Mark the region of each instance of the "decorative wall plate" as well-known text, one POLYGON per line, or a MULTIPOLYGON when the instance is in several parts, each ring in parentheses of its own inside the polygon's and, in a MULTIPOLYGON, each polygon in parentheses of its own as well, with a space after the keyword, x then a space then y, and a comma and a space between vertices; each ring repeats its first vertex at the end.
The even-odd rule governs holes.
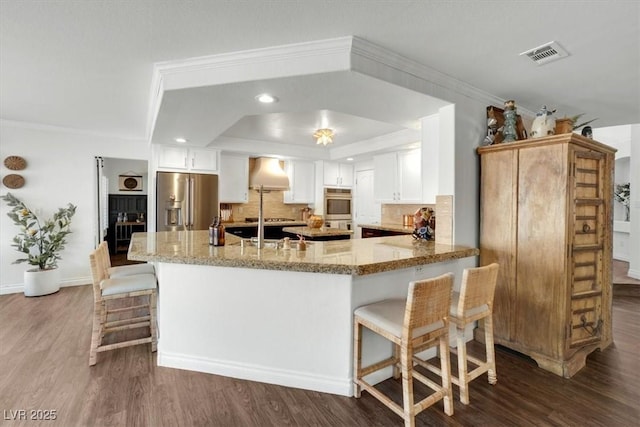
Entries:
POLYGON ((4 159, 4 164, 8 169, 13 170, 21 170, 25 169, 26 165, 26 160, 23 158, 19 156, 9 156, 4 159))
POLYGON ((142 176, 120 175, 119 178, 119 191, 142 191, 143 187, 142 176))
POLYGON ((25 180, 21 175, 15 174, 7 174, 3 179, 3 184, 8 188, 12 189, 16 189, 20 188, 24 185, 25 181, 25 180))

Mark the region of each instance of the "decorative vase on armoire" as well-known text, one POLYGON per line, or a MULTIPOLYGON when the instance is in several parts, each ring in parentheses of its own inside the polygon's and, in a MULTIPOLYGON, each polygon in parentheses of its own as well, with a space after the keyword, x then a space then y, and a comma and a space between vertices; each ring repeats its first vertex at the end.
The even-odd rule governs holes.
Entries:
MULTIPOLYGON (((481 158, 480 265, 495 263, 501 264, 493 306, 494 338, 496 343, 528 355, 542 368, 568 378, 585 366, 587 356, 596 349, 603 349, 612 343, 612 208, 613 190, 612 175, 615 149, 575 133, 567 133, 524 141, 514 144, 503 144, 477 148, 481 158)), ((476 331, 476 339, 483 340, 482 323, 476 331)))

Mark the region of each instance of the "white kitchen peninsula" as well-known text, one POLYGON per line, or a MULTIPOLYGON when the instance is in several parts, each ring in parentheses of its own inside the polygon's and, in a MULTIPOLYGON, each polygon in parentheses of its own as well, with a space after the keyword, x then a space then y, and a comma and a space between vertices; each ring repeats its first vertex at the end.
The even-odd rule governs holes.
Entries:
MULTIPOLYGON (((477 249, 414 241, 411 236, 401 236, 321 242, 308 242, 306 251, 290 250, 241 246, 237 237, 227 234, 227 246, 209 247, 207 230, 180 232, 135 233, 129 251, 129 259, 156 263, 159 285, 158 321, 159 325, 158 365, 350 396, 352 392, 352 318, 355 307, 390 297, 405 298, 409 281, 454 271, 458 286, 463 268, 476 265, 477 249)), ((377 358, 390 353, 390 346, 373 335, 364 335, 365 356, 377 358)))

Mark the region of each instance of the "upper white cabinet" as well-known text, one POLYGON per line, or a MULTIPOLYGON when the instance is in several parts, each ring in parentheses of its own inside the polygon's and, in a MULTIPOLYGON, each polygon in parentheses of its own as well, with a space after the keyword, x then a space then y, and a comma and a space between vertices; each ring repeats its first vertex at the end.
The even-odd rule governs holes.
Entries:
POLYGON ((219 201, 222 203, 248 203, 249 179, 249 157, 223 154, 220 157, 219 192, 219 201))
POLYGON ((219 170, 218 159, 219 152, 215 150, 197 149, 189 149, 188 161, 189 163, 189 169, 193 171, 215 171, 219 170))
POLYGON ((390 203, 409 203, 413 202, 420 203, 422 195, 421 166, 421 154, 420 150, 409 150, 378 155, 374 156, 374 198, 378 201, 390 203))
POLYGON ((158 169, 187 170, 197 172, 207 172, 214 173, 218 172, 218 151, 214 150, 203 149, 172 146, 157 146, 158 154, 158 169))
POLYGON ((285 170, 289 178, 290 184, 290 191, 284 191, 284 203, 314 203, 315 199, 314 189, 315 179, 315 168, 313 162, 305 161, 292 160, 285 162, 285 170))
POLYGON ((349 164, 332 162, 323 161, 321 162, 323 169, 323 182, 324 186, 345 187, 353 187, 353 165, 349 164))

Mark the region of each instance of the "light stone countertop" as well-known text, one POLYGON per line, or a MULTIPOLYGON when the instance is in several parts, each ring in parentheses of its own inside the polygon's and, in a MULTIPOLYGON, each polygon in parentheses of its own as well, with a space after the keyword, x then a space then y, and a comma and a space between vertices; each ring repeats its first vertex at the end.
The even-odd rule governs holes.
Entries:
POLYGON ((360 239, 307 242, 306 251, 298 251, 293 244, 291 249, 279 249, 268 247, 260 249, 250 246, 241 247, 239 237, 226 233, 226 246, 218 247, 210 246, 208 242, 208 231, 195 231, 133 233, 128 254, 129 260, 261 269, 356 275, 365 275, 413 267, 421 265, 474 256, 479 255, 479 249, 471 247, 437 244, 432 241, 416 241, 411 235, 360 239))
POLYGON ((303 227, 284 227, 282 231, 301 235, 307 237, 332 236, 337 236, 354 235, 352 230, 341 229, 328 227, 313 228, 305 226, 303 227))
POLYGON ((389 231, 400 232, 410 234, 412 234, 414 230, 414 225, 409 226, 405 226, 401 224, 387 223, 383 223, 381 224, 358 224, 358 227, 365 228, 380 230, 389 231))

